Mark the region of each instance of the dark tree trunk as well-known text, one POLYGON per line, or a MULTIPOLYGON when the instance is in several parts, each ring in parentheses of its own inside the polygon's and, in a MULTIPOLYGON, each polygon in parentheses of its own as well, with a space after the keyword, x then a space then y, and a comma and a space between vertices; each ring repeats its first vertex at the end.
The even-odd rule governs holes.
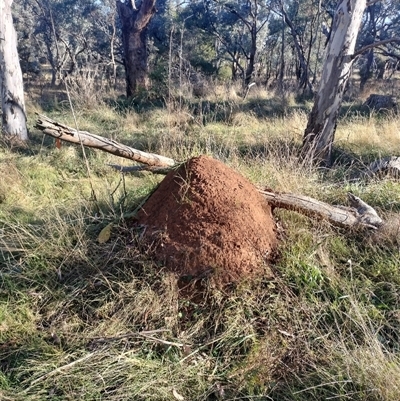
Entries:
POLYGON ((357 38, 366 4, 366 0, 341 0, 337 6, 322 72, 320 84, 308 122, 303 139, 302 158, 313 163, 327 166, 331 165, 331 156, 338 115, 344 91, 348 82, 354 60, 354 51, 357 38))
MULTIPOLYGON (((360 90, 363 91, 367 82, 373 75, 372 69, 374 61, 374 49, 372 48, 367 52, 366 62, 364 66, 360 70, 360 90)), ((369 36, 370 36, 368 44, 375 42, 377 35, 375 11, 376 4, 371 4, 367 9, 369 16, 369 25, 368 23, 369 36)))
POLYGON ((149 84, 148 71, 147 38, 147 28, 150 21, 155 12, 155 4, 156 0, 142 0, 138 9, 133 7, 134 2, 130 1, 124 2, 117 0, 117 8, 122 27, 122 38, 124 54, 124 63, 126 75, 126 92, 128 97, 135 95, 141 89, 148 89, 149 84))
POLYGON ((298 59, 299 66, 298 64, 297 78, 299 87, 303 92, 303 94, 312 93, 312 87, 309 81, 309 67, 301 41, 297 32, 296 28, 286 12, 284 8, 283 4, 281 4, 281 11, 285 22, 290 29, 291 34, 293 39, 298 59))
POLYGON ((281 34, 281 48, 279 76, 278 86, 279 94, 283 96, 284 91, 284 87, 285 67, 285 29, 282 29, 281 34))
POLYGON ((251 47, 250 52, 248 56, 248 62, 245 74, 245 78, 244 82, 246 89, 248 86, 251 82, 254 72, 255 60, 257 49, 257 27, 255 23, 255 21, 251 27, 251 47))
POLYGON ((360 90, 363 91, 367 82, 372 76, 373 75, 372 70, 374 59, 374 49, 370 49, 367 54, 365 66, 360 70, 360 90))

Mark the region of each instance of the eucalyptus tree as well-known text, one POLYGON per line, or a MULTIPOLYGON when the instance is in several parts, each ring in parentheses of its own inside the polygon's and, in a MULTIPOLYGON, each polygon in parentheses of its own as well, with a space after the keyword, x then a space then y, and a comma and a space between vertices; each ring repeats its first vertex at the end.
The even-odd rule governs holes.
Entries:
POLYGON ((30 38, 31 44, 38 48, 38 53, 44 55, 51 67, 52 78, 51 82, 54 86, 62 79, 64 74, 72 74, 77 70, 82 59, 88 55, 92 47, 95 36, 95 24, 91 22, 91 18, 100 4, 94 0, 18 0, 25 13, 25 24, 33 24, 33 37, 30 38), (26 12, 29 8, 29 14, 26 12))
MULTIPOLYGON (((372 45, 376 42, 381 42, 389 39, 395 36, 400 37, 400 5, 398 1, 372 2, 368 3, 364 16, 363 23, 358 40, 359 46, 365 46, 372 45)), ((385 41, 378 47, 370 47, 360 59, 358 63, 360 76, 360 89, 363 90, 368 80, 374 77, 379 79, 383 78, 388 67, 391 67, 392 73, 396 69, 400 61, 400 47, 395 42, 385 41)))
POLYGON ((35 29, 36 25, 35 16, 31 13, 31 9, 25 0, 14 0, 13 5, 13 12, 14 26, 17 32, 18 38, 18 53, 23 74, 25 74, 28 80, 32 77, 36 77, 40 75, 41 71, 41 65, 39 60, 43 61, 43 50, 39 45, 36 35, 35 29))
POLYGON ((385 44, 399 42, 400 38, 392 37, 372 43, 356 50, 356 44, 364 13, 367 6, 366 0, 339 0, 332 24, 323 67, 318 91, 315 98, 313 108, 309 116, 308 123, 303 138, 302 157, 314 163, 327 166, 331 164, 332 149, 339 111, 346 86, 349 80, 353 64, 360 55, 372 48, 385 44))
POLYGON ((117 66, 122 63, 122 52, 115 0, 14 0, 15 11, 14 15, 16 29, 18 33, 18 48, 23 72, 28 73, 28 77, 41 74, 41 82, 45 82, 47 70, 50 66, 52 86, 60 83, 63 78, 70 75, 75 75, 79 72, 86 72, 102 79, 105 75, 115 86, 117 66))
POLYGON ((123 54, 121 36, 121 27, 118 20, 117 6, 115 0, 99 0, 97 9, 92 14, 90 19, 94 29, 93 29, 95 37, 94 42, 90 50, 99 64, 99 60, 101 60, 101 64, 104 64, 106 75, 110 82, 110 86, 115 89, 117 84, 117 74, 118 66, 123 64, 123 54))
POLYGON ((265 69, 265 81, 276 84, 281 93, 289 87, 293 90, 307 96, 312 95, 321 64, 325 41, 326 26, 331 24, 331 18, 327 11, 329 7, 329 1, 324 3, 318 0, 305 0, 301 1, 289 0, 270 0, 267 4, 271 14, 268 24, 266 37, 261 51, 259 51, 261 63, 261 67, 265 69))
POLYGON ((296 77, 298 84, 298 88, 305 94, 312 94, 312 82, 316 73, 315 67, 313 70, 311 63, 313 57, 318 59, 320 53, 321 27, 324 12, 321 6, 321 2, 316 0, 292 1, 275 0, 271 2, 271 8, 282 20, 288 29, 289 35, 285 35, 287 41, 289 46, 285 46, 285 49, 292 48, 296 64, 295 65, 296 77))
POLYGON ((346 85, 349 79, 354 59, 356 42, 367 0, 340 0, 337 7, 333 21, 318 91, 308 121, 304 136, 302 152, 304 157, 318 164, 330 165, 332 148, 339 110, 346 85))
POLYGON ((272 16, 269 26, 269 30, 268 34, 265 39, 264 45, 262 51, 260 51, 259 64, 260 62, 260 71, 262 71, 262 80, 264 84, 268 84, 272 80, 277 79, 279 74, 279 67, 280 53, 279 46, 281 35, 282 30, 279 25, 279 21, 272 16))
POLYGON ((270 16, 270 12, 265 1, 257 0, 249 0, 243 1, 239 0, 221 1, 216 1, 196 0, 191 2, 192 11, 195 16, 193 21, 200 28, 212 34, 217 40, 217 47, 220 57, 229 61, 231 65, 232 73, 232 78, 235 79, 240 75, 245 87, 254 79, 258 57, 258 51, 264 42, 266 36, 267 26, 270 16))
POLYGON ((233 5, 227 4, 226 6, 229 11, 238 17, 247 33, 247 49, 242 46, 246 61, 246 67, 244 77, 244 83, 246 87, 251 83, 255 69, 257 51, 259 44, 259 35, 269 20, 270 14, 270 10, 264 7, 264 2, 257 0, 248 0, 245 4, 244 9, 238 9, 233 5))
POLYGON ((156 10, 156 0, 139 0, 136 5, 135 0, 117 0, 117 8, 122 30, 123 56, 126 78, 126 91, 127 97, 132 97, 139 91, 143 89, 148 89, 149 85, 148 57, 147 44, 147 30, 150 22, 156 10))
POLYGON ((24 141, 28 140, 28 136, 26 120, 22 73, 19 61, 17 49, 17 35, 13 23, 11 8, 13 0, 2 0, 0 3, 0 12, 1 16, 0 23, 0 82, 2 121, 2 132, 9 137, 14 137, 20 140, 24 141))

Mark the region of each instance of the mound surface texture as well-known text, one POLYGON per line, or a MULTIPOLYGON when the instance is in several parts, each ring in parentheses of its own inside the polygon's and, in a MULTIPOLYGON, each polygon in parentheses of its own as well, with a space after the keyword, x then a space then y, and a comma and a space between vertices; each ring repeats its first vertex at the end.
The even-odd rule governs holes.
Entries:
POLYGON ((277 244, 275 224, 271 214, 271 208, 249 181, 219 161, 206 156, 200 156, 189 160, 178 169, 169 173, 143 206, 137 217, 138 224, 144 226, 143 236, 147 242, 151 243, 156 259, 183 278, 201 278, 213 275, 219 283, 225 284, 237 281, 260 270, 262 263, 270 258, 277 244))

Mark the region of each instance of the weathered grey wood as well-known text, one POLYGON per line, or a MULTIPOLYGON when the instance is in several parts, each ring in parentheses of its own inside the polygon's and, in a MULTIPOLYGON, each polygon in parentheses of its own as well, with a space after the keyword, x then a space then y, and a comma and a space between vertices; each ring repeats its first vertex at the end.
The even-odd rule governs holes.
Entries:
POLYGON ((392 156, 381 159, 375 161, 368 166, 367 171, 363 173, 363 177, 370 177, 378 175, 379 176, 383 176, 387 175, 397 179, 400 178, 400 157, 396 156, 392 156))
POLYGON ((378 215, 374 208, 369 205, 358 197, 353 194, 349 192, 348 197, 350 205, 355 209, 356 216, 359 224, 375 228, 379 227, 383 222, 381 218, 378 215))
POLYGON ((275 207, 291 210, 313 217, 319 217, 327 220, 334 225, 346 227, 352 227, 356 228, 363 227, 377 229, 383 222, 375 210, 353 194, 348 193, 349 200, 352 207, 333 206, 310 197, 296 194, 286 193, 279 193, 271 191, 258 190, 270 204, 275 207))
POLYGON ((166 167, 175 165, 176 163, 173 159, 163 156, 151 153, 147 153, 122 144, 110 139, 105 138, 98 135, 92 134, 86 131, 77 131, 77 130, 52 120, 46 116, 38 114, 38 119, 36 123, 36 127, 48 135, 65 141, 77 144, 81 144, 88 147, 98 149, 115 155, 121 157, 152 166, 166 167))

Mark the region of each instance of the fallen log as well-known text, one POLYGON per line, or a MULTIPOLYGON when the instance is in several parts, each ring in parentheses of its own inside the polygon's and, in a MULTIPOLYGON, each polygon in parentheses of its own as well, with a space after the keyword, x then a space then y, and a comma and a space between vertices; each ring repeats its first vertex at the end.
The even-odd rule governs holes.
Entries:
POLYGON ((92 134, 86 131, 80 131, 52 120, 46 116, 37 113, 38 117, 35 127, 42 131, 46 134, 61 140, 76 144, 81 144, 84 146, 101 150, 115 155, 121 157, 152 166, 167 167, 175 166, 176 162, 173 159, 163 156, 151 153, 147 153, 122 144, 110 139, 102 137, 98 135, 92 134))
MULTIPOLYGON (((273 208, 281 208, 298 212, 309 216, 322 218, 337 226, 358 228, 362 227, 376 229, 384 223, 374 209, 359 198, 348 192, 348 197, 351 207, 333 206, 306 196, 288 193, 280 193, 269 190, 258 190, 273 208)), ((179 165, 174 160, 160 155, 140 151, 117 142, 85 131, 79 131, 60 123, 54 121, 46 116, 38 114, 39 118, 35 126, 46 134, 65 141, 101 150, 122 157, 142 163, 148 166, 123 166, 110 164, 111 167, 124 173, 146 171, 159 174, 167 174, 170 170, 179 165)), ((375 172, 371 166, 370 171, 375 172)), ((396 157, 396 166, 398 161, 396 157)))
POLYGON ((363 177, 382 176, 389 176, 398 179, 400 176, 400 157, 395 156, 391 156, 381 159, 379 159, 373 162, 367 167, 367 171, 363 175, 363 177))
POLYGON ((337 206, 333 206, 310 197, 296 194, 286 193, 279 193, 269 190, 259 190, 259 191, 270 204, 274 207, 295 211, 311 217, 319 217, 327 220, 332 224, 337 226, 358 228, 363 227, 372 229, 376 229, 383 224, 383 220, 378 215, 374 209, 355 195, 348 193, 348 197, 351 207, 337 206))

